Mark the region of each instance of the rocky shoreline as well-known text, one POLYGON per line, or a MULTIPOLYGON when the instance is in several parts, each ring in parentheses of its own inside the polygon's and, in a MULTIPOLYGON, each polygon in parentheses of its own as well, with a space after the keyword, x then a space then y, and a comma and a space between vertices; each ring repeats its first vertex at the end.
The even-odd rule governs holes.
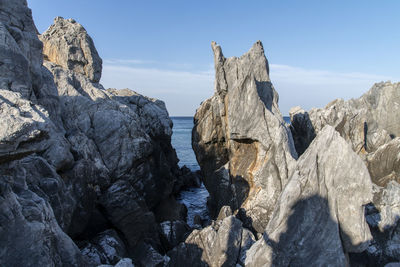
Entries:
POLYGON ((400 262, 400 84, 378 83, 359 99, 333 101, 324 108, 305 111, 297 106, 290 111, 291 125, 285 123, 279 110, 278 97, 269 76, 269 66, 260 40, 242 57, 225 58, 219 45, 213 42, 216 81, 214 95, 202 103, 195 115, 192 136, 192 145, 202 174, 178 167, 178 159, 171 143, 172 123, 163 101, 143 96, 129 89, 106 89, 100 84, 102 61, 91 38, 82 25, 74 20, 57 17, 47 31, 39 36, 26 0, 0 1, 0 233, 0 266, 316 266, 382 266, 391 262, 400 262), (207 223, 197 222, 192 229, 187 223, 187 208, 175 199, 183 188, 200 185, 199 176, 210 194, 207 204, 213 221, 207 223))

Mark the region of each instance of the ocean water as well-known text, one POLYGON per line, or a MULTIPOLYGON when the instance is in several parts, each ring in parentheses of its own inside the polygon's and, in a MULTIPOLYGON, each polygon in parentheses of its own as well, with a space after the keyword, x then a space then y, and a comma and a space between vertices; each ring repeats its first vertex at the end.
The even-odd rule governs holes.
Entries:
MULTIPOLYGON (((179 160, 179 166, 181 167, 185 165, 193 171, 196 171, 200 169, 191 146, 191 134, 193 126, 193 117, 171 117, 173 124, 173 133, 171 142, 176 151, 179 160)), ((207 207, 207 199, 209 194, 203 183, 200 188, 189 188, 181 192, 177 198, 178 201, 186 205, 188 209, 188 215, 187 221, 190 227, 194 227, 194 216, 199 215, 203 221, 207 221, 209 218, 207 207)))

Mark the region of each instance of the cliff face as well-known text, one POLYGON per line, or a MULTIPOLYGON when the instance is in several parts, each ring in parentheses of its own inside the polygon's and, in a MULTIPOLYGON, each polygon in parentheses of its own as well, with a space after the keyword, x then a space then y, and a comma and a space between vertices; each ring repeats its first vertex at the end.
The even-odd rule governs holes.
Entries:
MULTIPOLYGON (((82 26, 73 20, 55 19, 54 24, 39 39, 26 0, 10 1, 0 0, 0 53, 1 57, 0 74, 0 262, 6 266, 59 266, 63 265, 82 266, 103 264, 114 264, 123 257, 137 255, 138 260, 146 262, 148 255, 137 253, 144 247, 154 251, 154 255, 163 252, 157 225, 165 219, 165 213, 158 213, 160 205, 166 208, 182 208, 173 198, 180 173, 175 152, 171 145, 172 123, 162 101, 145 97, 130 91, 106 90, 98 83, 101 75, 101 60, 90 37, 82 26), (114 254, 110 255, 102 240, 114 240, 114 254)), ((174 220, 184 219, 176 215, 174 220)))
POLYGON ((204 183, 211 195, 210 205, 215 216, 223 205, 229 205, 234 210, 240 209, 242 219, 246 221, 248 227, 252 227, 261 233, 266 225, 281 191, 286 184, 291 174, 297 157, 290 132, 286 127, 278 107, 278 95, 274 89, 269 77, 269 67, 261 42, 256 42, 248 52, 239 58, 225 58, 220 47, 216 43, 212 43, 216 72, 214 96, 202 103, 195 115, 195 124, 192 135, 192 145, 204 176, 204 183))

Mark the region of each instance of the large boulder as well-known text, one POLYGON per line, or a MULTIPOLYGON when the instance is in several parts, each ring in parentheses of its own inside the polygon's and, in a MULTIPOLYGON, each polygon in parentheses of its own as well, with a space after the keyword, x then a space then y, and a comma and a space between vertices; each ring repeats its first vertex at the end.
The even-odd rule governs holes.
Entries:
POLYGON ((243 264, 244 256, 245 251, 256 241, 252 233, 247 229, 242 227, 242 222, 233 216, 229 216, 221 220, 215 221, 209 226, 201 230, 194 230, 185 241, 168 253, 170 260, 167 266, 210 266, 214 267, 227 266, 234 266, 237 264, 243 264))
POLYGON ((66 69, 71 70, 84 75, 89 78, 91 82, 99 82, 101 77, 102 65, 102 61, 94 45, 92 38, 87 33, 83 26, 72 19, 65 19, 61 17, 56 17, 54 20, 54 24, 49 27, 46 32, 40 35, 40 39, 43 43, 43 52, 45 59, 61 66, 66 69))
POLYGON ((269 77, 269 67, 261 42, 256 42, 250 50, 239 58, 225 58, 222 53, 221 47, 213 42, 212 46, 214 53, 215 71, 216 71, 214 96, 203 102, 197 111, 194 120, 195 124, 192 135, 192 145, 203 174, 204 183, 210 194, 210 201, 211 213, 215 217, 222 206, 229 205, 234 210, 242 209, 243 219, 248 226, 262 232, 268 222, 275 204, 293 169, 297 156, 290 131, 286 127, 278 107, 278 95, 274 89, 269 77))
POLYGON ((295 170, 278 201, 271 219, 267 226, 263 237, 254 244, 246 253, 245 266, 347 266, 348 262, 346 254, 352 252, 362 252, 367 248, 372 237, 364 216, 364 206, 372 201, 372 183, 366 167, 363 162, 333 127, 327 126, 322 129, 306 151, 299 159, 295 170))

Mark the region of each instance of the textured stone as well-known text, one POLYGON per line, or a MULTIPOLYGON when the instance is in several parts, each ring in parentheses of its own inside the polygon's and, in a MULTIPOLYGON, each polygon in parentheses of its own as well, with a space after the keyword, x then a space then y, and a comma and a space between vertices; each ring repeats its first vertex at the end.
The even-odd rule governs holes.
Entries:
POLYGON ((332 125, 341 135, 345 139, 351 144, 354 151, 362 156, 375 150, 395 137, 400 136, 400 127, 398 123, 398 119, 400 115, 400 83, 381 82, 376 84, 366 93, 359 98, 346 101, 339 99, 333 101, 324 108, 320 109, 313 108, 307 113, 298 108, 291 110, 291 119, 294 123, 292 129, 293 134, 298 141, 296 147, 300 146, 301 141, 306 147, 312 139, 313 131, 316 135, 325 125, 332 125))
POLYGON ((60 266, 64 265, 73 266, 86 266, 86 262, 80 253, 79 249, 74 243, 62 230, 58 224, 51 207, 47 201, 30 190, 23 176, 19 176, 9 175, 2 170, 0 178, 0 261, 4 266, 60 266))
POLYGON ((186 239, 192 229, 189 227, 185 221, 177 220, 179 221, 165 221, 161 223, 160 222, 161 236, 161 240, 164 247, 166 251, 170 250, 186 239))
POLYGON ((123 242, 118 235, 115 230, 107 230, 101 233, 100 233, 88 243, 84 245, 81 249, 82 254, 89 258, 91 264, 95 266, 99 265, 103 263, 110 264, 117 264, 126 254, 126 250, 125 246, 123 242))
POLYGON ((61 17, 54 18, 54 24, 49 27, 43 34, 39 36, 41 41, 43 42, 43 52, 45 59, 63 67, 64 68, 86 76, 93 82, 100 82, 102 67, 102 62, 91 38, 83 27, 73 19, 65 19, 61 17))
POLYGON ((31 11, 27 6, 26 0, 14 0, 16 1, 0 0, 0 56, 1 60, 0 69, 0 88, 20 93, 23 98, 28 99, 35 99, 35 93, 42 87, 42 78, 41 67, 43 58, 42 55, 42 45, 37 36, 37 31, 32 19, 31 11))
POLYGON ((379 186, 375 188, 373 203, 367 206, 368 207, 366 215, 367 221, 371 229, 374 240, 366 251, 360 256, 369 260, 367 261, 376 265, 383 265, 391 261, 400 261, 400 204, 400 184, 394 181, 389 181, 384 188, 379 186))
POLYGON ((366 159, 368 169, 372 178, 374 183, 381 186, 385 186, 389 181, 395 181, 400 182, 400 138, 396 138, 378 148, 375 152, 369 154, 366 159))
POLYGON ((195 124, 192 135, 192 145, 204 176, 204 183, 210 194, 210 206, 214 218, 222 206, 229 205, 234 210, 244 208, 250 226, 260 232, 264 230, 279 195, 291 174, 297 156, 290 131, 286 127, 278 107, 278 95, 274 89, 269 77, 269 68, 261 42, 256 42, 248 52, 239 58, 225 58, 220 47, 216 43, 212 43, 216 73, 215 80, 215 95, 202 103, 195 115, 195 124))
POLYGON ((233 216, 229 216, 222 220, 215 222, 211 225, 201 230, 194 230, 185 241, 168 253, 171 259, 168 266, 235 266, 236 263, 240 262, 242 251, 245 251, 254 241, 254 236, 246 229, 242 227, 242 222, 233 216))
POLYGON ((348 143, 331 126, 327 126, 322 129, 306 151, 299 159, 294 173, 280 197, 271 219, 266 228, 263 238, 257 241, 246 253, 246 266, 296 266, 300 265, 327 266, 344 266, 348 265, 345 253, 352 252, 362 252, 367 248, 372 237, 364 216, 364 205, 372 201, 372 184, 366 167, 362 161, 352 150, 348 143))
POLYGON ((101 202, 105 209, 109 219, 118 230, 122 232, 128 243, 131 249, 135 247, 139 241, 145 237, 153 239, 156 243, 158 238, 157 229, 154 229, 155 221, 153 213, 147 210, 145 202, 127 181, 119 180, 108 189, 106 193, 102 195, 101 202))
POLYGON ((110 263, 115 264, 120 258, 134 254, 144 239, 154 252, 160 254, 163 250, 159 238, 159 232, 154 213, 164 200, 172 198, 178 185, 177 180, 180 173, 175 152, 171 145, 172 123, 162 101, 148 98, 127 90, 105 90, 98 82, 101 75, 101 61, 90 37, 82 26, 72 20, 56 19, 54 24, 40 37, 44 43, 44 63, 41 43, 25 0, 6 1, 0 0, 0 175, 1 179, 0 202, 0 265, 11 266, 85 266, 89 264, 72 240, 89 241, 84 254, 93 256, 90 261, 96 264, 110 263), (116 229, 121 238, 111 232, 102 237, 98 234, 107 229, 116 229), (127 252, 121 253, 122 239, 128 243, 127 252))

